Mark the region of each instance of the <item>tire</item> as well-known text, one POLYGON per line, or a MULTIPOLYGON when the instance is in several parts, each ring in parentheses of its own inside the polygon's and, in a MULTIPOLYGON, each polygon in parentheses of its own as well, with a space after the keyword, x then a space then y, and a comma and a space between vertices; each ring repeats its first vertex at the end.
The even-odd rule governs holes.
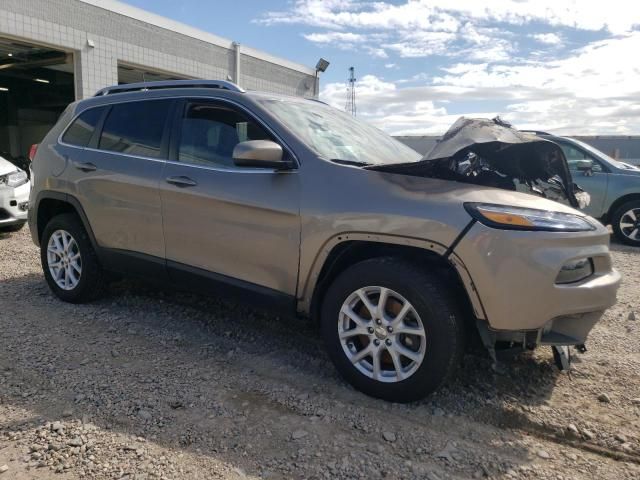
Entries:
POLYGON ((463 320, 449 289, 433 274, 408 262, 390 257, 385 257, 363 261, 352 266, 339 275, 329 287, 323 300, 321 312, 321 332, 331 359, 341 375, 357 389, 370 396, 390 401, 403 403, 418 400, 438 389, 455 371, 461 362, 464 346, 463 320), (360 289, 374 305, 387 288, 384 319, 366 322, 359 326, 351 317, 356 310, 360 321, 372 316, 357 293, 360 289), (373 355, 354 362, 366 348, 382 348, 377 377, 375 371, 373 355), (388 321, 406 308, 400 297, 412 307, 401 324, 396 324, 396 332, 382 332, 394 324, 388 321), (353 331, 345 325, 366 330, 368 335, 351 336, 353 331), (424 336, 400 333, 400 330, 414 332, 422 326, 424 336), (351 313, 347 315, 342 313, 344 304, 348 305, 351 313), (404 357, 404 353, 410 353, 416 360, 404 357), (346 340, 341 340, 340 335, 350 335, 346 340), (376 289, 380 289, 376 299, 376 289))
POLYGON ((26 222, 22 222, 17 224, 9 226, 1 227, 0 228, 0 233, 12 233, 20 231, 24 226, 26 222))
MULTIPOLYGON (((44 230, 40 244, 41 250, 41 262, 45 278, 50 288, 57 297, 66 302, 73 303, 83 303, 95 299, 102 291, 104 275, 90 240, 79 218, 73 214, 61 214, 51 219, 44 230), (71 241, 75 242, 75 247, 71 246, 70 251, 66 258, 66 264, 72 272, 76 282, 69 281, 67 285, 61 285, 54 279, 50 265, 57 263, 54 259, 61 260, 61 256, 50 251, 49 247, 55 234, 60 241, 60 235, 68 234, 70 238, 69 245, 74 245, 71 241), (71 265, 81 266, 79 271, 71 265)), ((66 274, 66 267, 61 267, 64 271, 61 278, 66 274)), ((55 271, 60 272, 60 267, 55 271)), ((54 244, 51 248, 56 248, 54 244)))
POLYGON ((634 246, 640 246, 640 200, 633 200, 623 204, 614 211, 612 218, 612 228, 617 239, 623 243, 634 246))

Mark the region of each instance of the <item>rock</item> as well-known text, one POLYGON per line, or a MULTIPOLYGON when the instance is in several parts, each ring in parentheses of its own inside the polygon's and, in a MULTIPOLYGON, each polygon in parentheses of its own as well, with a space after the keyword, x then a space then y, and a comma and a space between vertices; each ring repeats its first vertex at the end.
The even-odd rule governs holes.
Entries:
POLYGON ((83 445, 82 439, 79 437, 75 437, 66 444, 72 447, 79 447, 83 445))
POLYGON ((579 431, 577 427, 573 424, 569 424, 567 427, 567 433, 571 436, 579 436, 579 431))
POLYGON ((396 437, 395 433, 387 431, 383 431, 382 435, 385 441, 390 442, 394 442, 396 441, 396 437))
POLYGON ((639 405, 640 407, 640 396, 639 398, 635 398, 631 400, 632 404, 637 405, 639 405))
POLYGON ((610 403, 611 401, 611 400, 608 394, 604 393, 602 393, 597 397, 600 402, 605 403, 610 403))
POLYGON ((628 316, 628 320, 632 321, 636 321, 636 315, 634 311, 631 311, 628 316))
POLYGON ((152 416, 150 412, 146 410, 140 410, 138 413, 139 418, 140 418, 145 421, 147 421, 151 420, 152 416))
POLYGON ((57 432, 64 430, 64 427, 62 423, 58 421, 56 421, 51 424, 51 430, 57 432))
POLYGON ((72 416, 73 415, 73 411, 71 410, 64 410, 62 414, 63 417, 67 418, 72 416))
POLYGON ((297 430, 292 433, 292 439, 297 440, 301 439, 307 436, 308 434, 306 431, 302 430, 297 430))
POLYGON ((9 469, 9 467, 5 464, 1 466, 0 467, 0 474, 7 472, 9 469))
POLYGON ((616 434, 615 434, 614 438, 618 441, 622 443, 626 443, 627 442, 627 438, 625 435, 618 433, 616 434))
POLYGON ((583 429, 582 432, 583 436, 587 439, 590 440, 594 439, 595 435, 590 431, 586 429, 583 429))
POLYGON ((549 453, 546 451, 541 449, 536 451, 537 456, 543 459, 550 459, 551 457, 549 453))
POLYGON ((119 353, 116 349, 112 349, 111 351, 111 355, 114 359, 115 358, 119 357, 119 353))

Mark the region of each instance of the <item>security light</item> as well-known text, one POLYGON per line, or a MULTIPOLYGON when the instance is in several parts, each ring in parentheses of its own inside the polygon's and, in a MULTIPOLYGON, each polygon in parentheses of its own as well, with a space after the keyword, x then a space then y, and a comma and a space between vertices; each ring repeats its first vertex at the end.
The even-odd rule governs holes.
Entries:
POLYGON ((328 67, 330 63, 330 62, 322 58, 321 57, 317 63, 315 68, 317 72, 325 72, 328 67))

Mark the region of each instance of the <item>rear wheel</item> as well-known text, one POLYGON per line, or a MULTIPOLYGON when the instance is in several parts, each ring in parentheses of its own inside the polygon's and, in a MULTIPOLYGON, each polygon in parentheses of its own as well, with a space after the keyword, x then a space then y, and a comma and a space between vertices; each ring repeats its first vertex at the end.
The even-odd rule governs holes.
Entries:
POLYGON ((397 402, 407 402, 417 400, 434 391, 453 373, 460 361, 463 350, 463 338, 462 321, 448 290, 436 277, 409 263, 392 258, 380 258, 361 262, 344 271, 329 288, 323 302, 322 313, 322 333, 331 358, 337 369, 354 387, 371 396, 397 402))
POLYGON ((636 246, 640 246, 640 200, 634 200, 624 204, 617 208, 612 217, 612 227, 618 240, 626 244, 636 246))
POLYGON ((41 242, 41 261, 45 278, 52 291, 62 300, 73 303, 81 303, 91 300, 96 297, 101 290, 103 279, 103 272, 89 238, 83 226, 77 217, 72 214, 62 214, 51 219, 44 230, 41 242))

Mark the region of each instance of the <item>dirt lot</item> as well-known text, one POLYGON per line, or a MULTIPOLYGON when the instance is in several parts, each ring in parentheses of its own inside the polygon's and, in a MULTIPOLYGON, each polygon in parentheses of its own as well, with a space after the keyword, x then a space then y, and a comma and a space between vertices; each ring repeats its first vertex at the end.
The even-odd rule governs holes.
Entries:
POLYGON ((354 391, 337 376, 322 348, 316 327, 305 322, 277 318, 219 299, 161 290, 129 280, 114 285, 100 302, 76 306, 62 303, 52 296, 42 278, 37 250, 25 231, 0 238, 0 479, 72 479, 353 478, 426 479, 473 478, 640 479, 640 252, 614 244, 614 261, 625 277, 618 301, 592 333, 586 354, 577 357, 571 375, 558 373, 547 348, 509 362, 506 375, 493 374, 486 359, 468 355, 459 379, 420 404, 397 405, 371 399, 354 391))

